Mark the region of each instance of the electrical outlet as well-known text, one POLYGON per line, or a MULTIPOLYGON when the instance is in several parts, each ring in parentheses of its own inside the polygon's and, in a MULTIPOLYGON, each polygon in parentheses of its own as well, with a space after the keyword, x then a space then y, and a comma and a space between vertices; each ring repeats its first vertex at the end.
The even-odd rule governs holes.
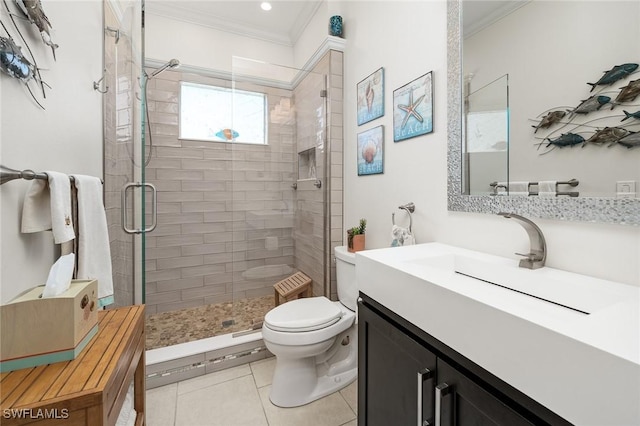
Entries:
POLYGON ((616 198, 636 198, 636 181, 616 181, 616 198))

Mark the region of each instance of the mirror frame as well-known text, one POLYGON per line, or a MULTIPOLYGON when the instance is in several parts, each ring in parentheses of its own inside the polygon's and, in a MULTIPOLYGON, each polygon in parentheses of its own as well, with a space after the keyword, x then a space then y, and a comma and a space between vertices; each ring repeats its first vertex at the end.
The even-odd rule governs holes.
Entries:
POLYGON ((447 25, 448 121, 447 125, 448 131, 448 211, 497 214, 502 211, 520 214, 524 216, 545 219, 640 225, 640 198, 620 199, 609 197, 557 197, 553 198, 467 195, 462 195, 462 152, 461 143, 464 132, 462 125, 462 48, 461 30, 462 13, 461 0, 447 0, 447 25))

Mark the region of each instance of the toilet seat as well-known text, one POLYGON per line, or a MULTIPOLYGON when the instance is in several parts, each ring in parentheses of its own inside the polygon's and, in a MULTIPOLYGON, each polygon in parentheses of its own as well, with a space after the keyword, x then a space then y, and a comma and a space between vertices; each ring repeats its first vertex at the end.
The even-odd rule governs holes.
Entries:
POLYGON ((271 330, 282 332, 307 332, 322 329, 331 326, 340 320, 344 313, 336 304, 325 297, 313 297, 294 300, 281 305, 271 310, 265 315, 264 322, 271 330))

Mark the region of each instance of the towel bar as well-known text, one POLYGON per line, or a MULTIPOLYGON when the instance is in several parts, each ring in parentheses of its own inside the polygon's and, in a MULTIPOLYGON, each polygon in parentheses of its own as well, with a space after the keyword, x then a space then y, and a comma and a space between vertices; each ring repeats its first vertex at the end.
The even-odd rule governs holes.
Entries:
MULTIPOLYGON (((33 180, 33 179, 48 180, 48 175, 44 172, 39 173, 32 171, 34 170, 26 169, 21 171, 9 168, 3 165, 0 165, 0 185, 16 179, 33 180)), ((73 176, 70 176, 70 179, 73 183, 74 179, 73 176)), ((100 182, 104 183, 103 178, 100 182)))

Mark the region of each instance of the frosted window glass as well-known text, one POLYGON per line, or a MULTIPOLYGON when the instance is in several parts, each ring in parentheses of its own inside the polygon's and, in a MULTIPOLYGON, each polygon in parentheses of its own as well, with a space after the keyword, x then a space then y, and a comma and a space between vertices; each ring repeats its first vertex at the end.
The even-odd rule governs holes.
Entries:
POLYGON ((227 142, 259 144, 267 144, 266 133, 266 95, 262 93, 252 92, 207 85, 181 82, 180 105, 180 139, 188 139, 227 142))

